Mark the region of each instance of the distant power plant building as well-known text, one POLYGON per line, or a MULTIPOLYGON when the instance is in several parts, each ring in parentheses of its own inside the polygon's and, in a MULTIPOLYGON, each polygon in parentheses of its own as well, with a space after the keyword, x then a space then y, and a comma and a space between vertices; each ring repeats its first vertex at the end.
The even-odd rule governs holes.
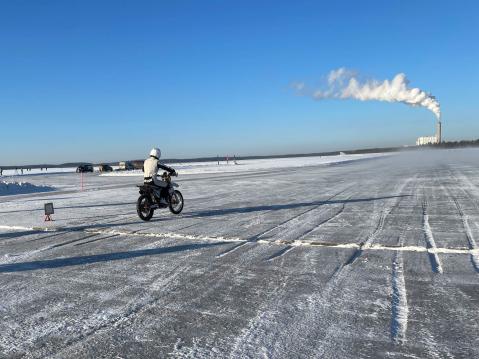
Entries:
POLYGON ((440 120, 438 120, 436 124, 436 134, 433 136, 427 136, 419 137, 416 141, 416 145, 419 146, 433 144, 437 144, 441 143, 442 139, 442 124, 440 120))
POLYGON ((424 145, 435 144, 437 143, 436 138, 436 136, 423 136, 416 139, 416 146, 420 146, 424 145))

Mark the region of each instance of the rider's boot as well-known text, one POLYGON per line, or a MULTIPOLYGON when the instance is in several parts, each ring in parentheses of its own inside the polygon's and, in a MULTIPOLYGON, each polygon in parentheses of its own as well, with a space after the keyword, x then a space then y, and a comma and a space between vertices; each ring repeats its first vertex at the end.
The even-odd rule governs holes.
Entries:
POLYGON ((160 204, 167 205, 168 203, 168 201, 166 199, 167 193, 168 193, 166 188, 162 188, 160 198, 160 204))

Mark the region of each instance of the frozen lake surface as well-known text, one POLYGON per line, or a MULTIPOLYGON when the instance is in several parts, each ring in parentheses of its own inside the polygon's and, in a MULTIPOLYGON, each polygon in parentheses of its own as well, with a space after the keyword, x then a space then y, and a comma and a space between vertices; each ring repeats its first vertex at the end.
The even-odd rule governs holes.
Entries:
POLYGON ((479 357, 479 150, 456 150, 408 153, 326 166, 318 164, 283 169, 274 165, 232 173, 192 173, 176 179, 185 198, 185 209, 180 216, 159 210, 148 224, 138 219, 135 208, 139 177, 85 175, 85 191, 79 191, 79 174, 63 173, 22 176, 22 181, 58 189, 54 192, 0 197, 0 357, 113 357, 130 358, 163 357, 218 358, 365 358, 369 357, 412 358, 479 357), (54 222, 43 223, 43 203, 55 203, 54 222))

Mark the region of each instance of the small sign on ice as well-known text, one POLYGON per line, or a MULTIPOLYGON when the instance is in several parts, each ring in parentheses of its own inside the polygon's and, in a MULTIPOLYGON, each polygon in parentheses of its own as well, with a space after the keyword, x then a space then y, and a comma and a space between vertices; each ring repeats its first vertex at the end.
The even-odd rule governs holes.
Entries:
POLYGON ((52 221, 51 215, 54 214, 54 208, 53 203, 45 203, 44 205, 45 217, 45 221, 52 221))

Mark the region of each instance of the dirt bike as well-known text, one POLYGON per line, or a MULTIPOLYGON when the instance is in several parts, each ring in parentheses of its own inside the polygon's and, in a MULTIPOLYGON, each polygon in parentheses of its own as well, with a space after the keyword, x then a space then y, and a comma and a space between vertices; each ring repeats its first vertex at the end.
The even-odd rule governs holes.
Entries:
POLYGON ((171 181, 171 175, 164 172, 161 178, 168 185, 164 188, 151 184, 147 184, 137 185, 140 195, 137 201, 137 205, 136 205, 138 216, 145 221, 149 221, 152 217, 155 210, 168 207, 173 214, 180 214, 184 205, 182 193, 174 188, 180 186, 176 183, 171 181))

